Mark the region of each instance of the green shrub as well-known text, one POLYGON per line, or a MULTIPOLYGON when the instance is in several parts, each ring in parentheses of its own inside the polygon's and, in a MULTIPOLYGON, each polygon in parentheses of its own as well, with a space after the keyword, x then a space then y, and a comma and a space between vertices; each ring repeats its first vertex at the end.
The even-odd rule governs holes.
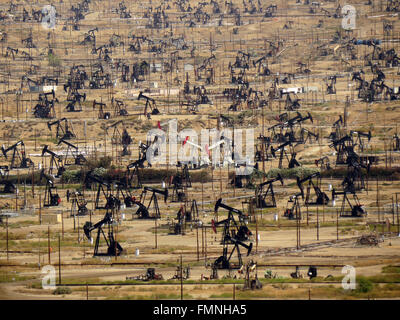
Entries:
POLYGON ((106 157, 101 157, 97 159, 88 159, 86 165, 87 169, 90 170, 96 169, 101 167, 106 169, 110 168, 112 160, 112 157, 108 156, 104 156, 106 157))
POLYGON ((355 289, 359 292, 364 293, 370 292, 373 288, 373 282, 363 277, 360 277, 357 282, 357 289, 355 289))
POLYGON ((62 175, 62 181, 65 183, 73 183, 80 182, 81 178, 81 170, 66 170, 68 171, 64 171, 62 175))
MULTIPOLYGON (((381 180, 400 180, 400 168, 371 167, 369 172, 368 175, 369 179, 373 179, 377 177, 381 180)), ((324 178, 329 177, 338 178, 342 178, 346 176, 347 174, 347 170, 346 166, 341 168, 336 168, 328 170, 321 172, 321 176, 324 178)), ((363 167, 362 172, 365 176, 367 174, 367 170, 363 167)))
POLYGON ((71 294, 72 292, 72 291, 69 287, 63 286, 59 286, 61 287, 57 287, 53 292, 54 295, 58 295, 71 294))
POLYGON ((61 61, 59 57, 54 54, 50 53, 48 55, 48 60, 49 66, 53 67, 57 67, 61 66, 61 61))
POLYGON ((271 178, 276 177, 278 173, 285 179, 286 178, 294 178, 299 177, 300 179, 310 175, 314 173, 319 172, 318 168, 301 167, 297 167, 295 168, 291 168, 281 169, 275 168, 270 170, 266 173, 267 178, 271 178))

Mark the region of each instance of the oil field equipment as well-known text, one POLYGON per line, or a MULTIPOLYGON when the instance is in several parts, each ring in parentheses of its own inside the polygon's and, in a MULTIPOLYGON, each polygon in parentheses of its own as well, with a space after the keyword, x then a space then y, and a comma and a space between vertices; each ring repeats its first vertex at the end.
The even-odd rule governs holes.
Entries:
POLYGON ((56 169, 56 173, 55 177, 60 177, 65 170, 65 169, 63 165, 63 157, 55 153, 48 148, 48 144, 47 146, 46 144, 42 150, 42 157, 44 157, 46 153, 50 155, 49 172, 50 175, 53 175, 53 170, 56 169))
POLYGON ((287 203, 287 207, 285 211, 283 216, 289 219, 290 220, 301 220, 301 208, 300 203, 298 198, 304 194, 302 193, 301 192, 291 196, 290 197, 287 203))
POLYGON ((279 153, 280 151, 278 168, 282 170, 283 162, 286 158, 288 164, 288 168, 293 168, 301 165, 300 164, 297 160, 296 158, 296 154, 293 147, 292 142, 288 141, 275 148, 275 150, 271 145, 271 153, 274 158, 276 157, 276 154, 279 150, 279 153), (290 158, 286 150, 287 145, 288 146, 290 147, 290 158))
POLYGON ((155 115, 160 114, 160 111, 157 109, 155 100, 143 94, 143 92, 141 91, 138 96, 138 100, 145 99, 146 101, 144 112, 143 114, 148 118, 150 118, 150 115, 155 115), (150 111, 147 110, 151 109, 150 110, 150 111))
POLYGON ((3 154, 6 159, 8 159, 7 155, 11 150, 12 152, 12 156, 10 160, 10 163, 8 167, 11 169, 22 168, 28 168, 34 165, 31 159, 26 157, 25 145, 23 141, 21 140, 7 148, 4 148, 4 144, 1 148, 3 154))
POLYGON ((317 268, 314 266, 310 266, 308 270, 307 275, 309 276, 310 280, 316 277, 317 277, 317 268))
POLYGON ((137 189, 141 189, 142 187, 142 181, 140 169, 144 168, 143 162, 147 159, 143 158, 133 162, 128 165, 127 166, 126 174, 125 175, 125 179, 124 179, 126 183, 130 188, 137 189))
POLYGON ((105 107, 106 109, 106 104, 101 102, 96 102, 96 100, 94 100, 93 103, 93 111, 97 107, 99 108, 98 117, 98 119, 103 119, 107 120, 111 118, 111 116, 110 112, 104 112, 105 107))
POLYGON ((47 119, 55 118, 55 113, 54 106, 56 102, 59 102, 57 98, 55 98, 55 94, 54 89, 50 92, 44 93, 40 93, 38 102, 39 101, 33 109, 33 113, 36 118, 49 118, 47 119), (50 96, 53 98, 48 98, 50 96))
POLYGON ((324 156, 319 159, 317 159, 316 158, 315 163, 317 167, 319 166, 321 170, 331 170, 331 167, 329 158, 326 156, 324 156))
POLYGON ((182 168, 180 169, 182 170, 172 177, 171 182, 173 186, 173 192, 171 201, 174 202, 182 202, 186 200, 185 188, 191 187, 191 182, 190 175, 189 173, 187 164, 182 165, 181 163, 178 163, 177 168, 182 168))
POLYGON ((394 151, 400 151, 400 139, 397 133, 396 132, 392 139, 391 146, 391 150, 394 151))
POLYGON ((2 194, 16 193, 17 189, 16 185, 9 180, 9 170, 8 166, 0 166, 0 184, 5 186, 4 187, 0 192, 2 194))
POLYGON ((136 213, 141 219, 158 219, 161 217, 158 203, 157 194, 161 194, 164 198, 164 202, 166 202, 168 197, 168 189, 161 190, 150 187, 145 186, 141 194, 140 199, 139 201, 135 201, 135 202, 139 207, 136 213), (152 194, 146 207, 144 204, 146 199, 146 194, 149 190, 152 194), (149 210, 152 203, 153 203, 153 209, 151 214, 149 210))
POLYGON ((57 139, 61 139, 68 140, 76 137, 76 136, 73 131, 72 126, 72 125, 68 123, 68 119, 67 118, 63 118, 52 122, 51 121, 47 122, 47 125, 50 131, 53 125, 57 125, 56 130, 56 137, 57 139), (64 126, 62 124, 63 122, 64 126))
POLYGON ((244 266, 243 264, 242 268, 237 272, 241 273, 245 273, 245 280, 243 289, 246 290, 251 290, 260 289, 262 288, 262 284, 258 278, 256 271, 257 269, 257 265, 253 260, 249 260, 244 266), (250 274, 254 273, 255 271, 255 273, 253 280, 250 274))
POLYGON ((338 195, 342 195, 343 197, 339 215, 341 216, 339 217, 362 217, 368 214, 365 208, 360 202, 356 194, 357 193, 352 193, 345 191, 343 191, 339 192, 334 189, 332 191, 332 200, 335 200, 338 195), (349 200, 348 194, 351 194, 353 197, 353 203, 349 200), (350 206, 350 211, 346 210, 346 203, 350 206))
POLYGON ((135 199, 131 193, 128 187, 125 183, 116 182, 117 189, 116 198, 119 199, 121 197, 126 207, 132 207, 135 199))
POLYGON ((155 268, 147 268, 146 273, 135 277, 126 277, 126 280, 134 280, 145 281, 158 280, 162 280, 164 279, 162 275, 163 274, 158 274, 155 272, 155 268))
POLYGON ((319 172, 316 172, 302 179, 301 180, 298 176, 297 179, 297 184, 300 190, 301 190, 302 198, 304 198, 304 188, 303 184, 308 181, 306 194, 305 199, 305 204, 308 205, 327 205, 329 201, 329 197, 320 189, 321 181, 321 176, 319 172), (312 198, 311 191, 311 187, 313 188, 316 197, 314 201, 312 201, 311 196, 312 198), (316 183, 315 181, 314 183, 313 179, 317 179, 316 183))
POLYGON ((257 162, 266 161, 270 160, 270 155, 268 152, 269 148, 270 150, 271 141, 271 137, 268 137, 261 135, 257 138, 258 144, 255 145, 255 161, 257 162))
POLYGON ((72 194, 68 197, 71 199, 71 208, 70 215, 71 217, 76 216, 82 216, 87 215, 91 212, 90 211, 87 207, 87 200, 86 200, 81 192, 75 191, 77 192, 70 193, 72 194))
POLYGON ((97 189, 95 201, 95 209, 111 209, 120 208, 120 203, 119 199, 112 194, 111 185, 104 180, 103 178, 98 176, 93 173, 93 171, 89 171, 86 175, 85 180, 85 187, 93 184, 97 184, 97 189), (102 201, 101 199, 103 194, 104 198, 102 201))
POLYGON ((87 160, 81 152, 79 152, 79 148, 71 143, 63 139, 60 139, 57 145, 64 144, 68 147, 64 155, 64 166, 73 165, 81 165, 85 164, 87 160), (73 159, 73 162, 70 161, 70 154, 73 159))
POLYGON ((123 252, 123 248, 121 246, 114 238, 114 233, 113 226, 114 222, 111 210, 107 210, 106 214, 102 220, 93 225, 92 223, 87 221, 83 227, 85 235, 92 244, 93 240, 91 234, 92 231, 97 229, 97 235, 95 243, 94 252, 93 256, 119 256, 123 252), (101 235, 102 235, 106 243, 107 251, 102 253, 99 252, 99 248, 101 235), (103 229, 104 226, 107 226, 108 229, 106 234, 103 229))
POLYGON ((270 179, 258 185, 257 186, 255 191, 256 201, 256 207, 259 208, 275 208, 276 206, 276 202, 275 195, 273 187, 273 183, 279 181, 282 185, 284 184, 283 179, 279 173, 276 178, 270 179), (266 187, 266 189, 264 192, 264 187, 266 187))
POLYGON ((246 225, 247 217, 239 210, 226 205, 222 203, 222 199, 219 199, 215 205, 215 212, 217 212, 220 207, 229 211, 227 219, 218 222, 212 221, 212 227, 215 234, 217 232, 216 227, 220 225, 224 226, 223 234, 222 238, 223 252, 222 256, 221 256, 214 261, 215 266, 220 269, 225 269, 240 268, 243 264, 242 258, 239 247, 241 246, 247 249, 247 257, 251 252, 253 243, 247 244, 243 242, 249 241, 252 234, 246 225), (238 264, 234 266, 230 261, 235 250, 237 252, 238 260, 238 264), (228 257, 228 249, 229 245, 233 245, 233 248, 228 257), (239 217, 239 222, 236 222, 233 213, 236 213, 239 217))
POLYGON ((190 266, 183 267, 183 266, 178 265, 175 271, 175 273, 172 278, 169 279, 171 280, 176 279, 181 280, 179 279, 186 280, 190 278, 190 266))
POLYGON ((42 169, 40 175, 40 180, 45 179, 46 181, 45 193, 43 206, 46 207, 54 206, 58 206, 61 202, 61 199, 58 194, 56 186, 55 186, 53 181, 48 175, 44 173, 44 169, 42 169))
POLYGON ((121 100, 116 99, 112 98, 111 102, 114 109, 114 116, 128 116, 128 111, 127 113, 126 107, 123 101, 121 100))

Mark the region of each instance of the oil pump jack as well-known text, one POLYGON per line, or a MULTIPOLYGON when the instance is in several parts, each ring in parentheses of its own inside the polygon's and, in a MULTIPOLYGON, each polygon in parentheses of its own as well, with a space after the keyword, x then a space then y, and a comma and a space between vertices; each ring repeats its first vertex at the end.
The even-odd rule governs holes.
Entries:
POLYGON ((321 169, 322 170, 331 170, 331 167, 329 158, 326 156, 324 156, 319 159, 315 160, 315 163, 318 168, 318 165, 321 169))
POLYGON ((275 208, 276 206, 276 202, 275 195, 273 187, 273 183, 277 181, 279 181, 282 185, 284 184, 283 179, 279 173, 276 178, 270 179, 258 185, 255 192, 256 198, 256 207, 259 208, 275 208), (267 185, 267 188, 264 192, 264 187, 266 187, 267 185), (270 201, 266 200, 268 198, 270 201))
POLYGON ((181 172, 177 172, 177 174, 172 177, 171 182, 173 186, 172 202, 181 202, 186 200, 186 195, 184 191, 185 188, 187 188, 191 187, 191 180, 187 164, 182 164, 178 161, 177 168, 181 168, 181 172))
POLYGON ((47 122, 48 129, 51 131, 51 127, 54 125, 57 125, 56 130, 56 137, 57 139, 61 139, 68 140, 72 138, 75 138, 76 136, 73 131, 73 129, 70 130, 70 126, 72 129, 72 124, 70 125, 69 126, 68 119, 64 117, 64 118, 55 121, 51 121, 47 122), (64 127, 63 128, 62 123, 64 123, 64 127))
POLYGON ((305 204, 308 205, 327 205, 329 201, 329 197, 320 189, 321 180, 321 176, 319 172, 316 172, 302 179, 301 180, 298 176, 297 179, 297 184, 301 192, 302 197, 304 198, 304 188, 303 184, 308 181, 307 189, 305 199, 305 204), (315 193, 316 197, 315 201, 312 201, 311 197, 311 187, 313 188, 315 193), (316 177, 317 181, 316 183, 312 180, 316 177))
POLYGON ((287 141, 279 146, 275 149, 271 146, 271 153, 274 158, 276 158, 276 152, 280 151, 279 161, 278 168, 282 170, 283 160, 286 159, 288 163, 288 168, 293 168, 299 166, 300 166, 300 164, 296 159, 296 154, 293 149, 292 143, 291 141, 287 141), (290 159, 288 154, 285 149, 286 145, 287 146, 291 147, 290 157, 290 159))
POLYGON ((24 146, 23 140, 19 141, 13 145, 5 149, 3 144, 1 148, 3 154, 6 159, 7 159, 7 153, 11 151, 12 149, 12 156, 10 161, 10 165, 8 166, 10 169, 23 168, 28 168, 34 165, 34 164, 31 159, 26 157, 25 144, 24 146))
POLYGON ((39 96, 39 102, 33 109, 34 116, 37 118, 55 118, 55 113, 54 106, 57 101, 57 103, 59 102, 57 98, 55 98, 55 93, 54 89, 50 92, 44 93, 40 93, 39 96), (52 95, 52 99, 47 97, 52 95))
POLYGON ((76 165, 83 165, 86 161, 86 159, 83 154, 79 152, 79 148, 78 147, 63 139, 60 139, 57 145, 64 144, 67 146, 67 151, 65 152, 64 161, 64 166, 75 164, 76 165), (75 162, 71 163, 70 163, 68 159, 70 152, 75 162))
POLYGON ((290 220, 301 220, 301 208, 300 203, 298 198, 301 196, 302 198, 303 196, 303 194, 301 192, 294 195, 290 196, 289 201, 288 199, 287 207, 285 211, 283 216, 288 218, 290 220), (292 204, 290 208, 289 209, 289 204, 292 204))
POLYGON ((9 170, 8 166, 0 166, 0 184, 4 185, 3 191, 2 189, 0 192, 0 193, 4 194, 11 193, 15 193, 17 190, 17 188, 15 184, 10 181, 9 182, 8 176, 9 178, 9 170))
POLYGON ((343 118, 340 114, 339 116, 339 119, 335 121, 332 125, 332 129, 333 127, 334 131, 332 131, 328 137, 331 141, 334 141, 339 139, 342 138, 343 134, 342 129, 344 123, 343 118))
POLYGON ((57 170, 56 176, 54 177, 60 177, 65 170, 64 166, 63 165, 63 160, 62 156, 58 155, 52 151, 48 148, 48 144, 47 146, 46 144, 42 150, 42 156, 43 158, 45 154, 49 154, 50 155, 49 174, 52 175, 53 175, 53 169, 56 168, 57 170))
POLYGON ((228 218, 215 223, 214 219, 211 222, 214 233, 217 233, 216 227, 220 225, 224 227, 222 238, 223 252, 222 256, 221 256, 214 261, 214 267, 221 269, 230 269, 235 268, 239 269, 243 264, 242 258, 239 247, 241 246, 247 249, 247 257, 251 252, 254 243, 247 244, 243 242, 249 241, 252 234, 246 225, 247 217, 243 212, 239 210, 222 203, 221 197, 215 204, 215 212, 217 212, 220 207, 228 210, 228 218), (238 261, 238 265, 233 265, 230 261, 235 250, 237 251, 238 261), (233 248, 228 257, 228 249, 229 245, 233 245, 233 248), (239 217, 239 222, 235 221, 234 214, 235 212, 239 217))
POLYGON ((150 119, 151 115, 155 115, 160 114, 160 111, 157 109, 155 100, 145 95, 144 95, 142 91, 141 90, 138 96, 138 100, 145 99, 146 101, 146 103, 144 111, 144 115, 148 118, 150 119), (150 112, 147 110, 150 109, 150 112))
POLYGON ((255 61, 253 61, 253 66, 256 67, 257 65, 257 73, 262 76, 269 76, 271 73, 270 68, 269 70, 268 65, 267 56, 264 56, 255 61))
POLYGON ((337 195, 343 195, 341 207, 340 212, 340 217, 362 217, 367 214, 367 212, 364 207, 360 202, 355 192, 342 191, 338 192, 334 189, 332 191, 332 201, 336 200, 337 195), (351 194, 352 194, 354 203, 352 204, 348 196, 346 195, 351 194), (350 208, 350 213, 346 208, 346 203, 348 204, 350 208))
POLYGON ((192 200, 191 207, 190 205, 190 210, 187 210, 187 205, 186 201, 185 204, 181 206, 177 213, 176 219, 178 221, 170 225, 170 230, 169 234, 180 235, 178 234, 184 235, 185 233, 186 223, 188 222, 192 222, 194 226, 198 227, 202 225, 202 221, 198 219, 198 208, 196 200, 192 200))
POLYGON ((258 144, 255 145, 256 150, 255 151, 255 162, 267 161, 270 160, 270 156, 268 152, 270 148, 271 142, 271 138, 269 137, 264 136, 260 134, 259 138, 257 136, 258 144))
POLYGON ((112 98, 111 102, 114 109, 114 116, 128 116, 128 111, 127 113, 126 107, 123 101, 121 100, 116 99, 112 98))
POLYGON ((89 171, 86 175, 85 180, 85 187, 91 187, 92 184, 97 184, 97 189, 95 203, 95 209, 111 209, 120 208, 120 203, 119 199, 112 194, 111 185, 104 180, 100 177, 94 174, 93 171, 89 171), (103 195, 105 199, 105 203, 103 200, 103 205, 100 204, 101 199, 101 195, 103 195))
POLYGON ((140 171, 141 168, 144 168, 143 162, 147 159, 143 158, 133 162, 128 165, 127 164, 127 169, 125 177, 125 184, 129 187, 135 189, 141 189, 142 187, 142 181, 140 171))
POLYGON ((120 195, 126 207, 132 207, 134 203, 135 199, 133 195, 131 193, 127 184, 123 182, 116 182, 117 191, 116 198, 119 199, 120 199, 120 195))
POLYGON ((336 80, 337 76, 329 76, 326 80, 327 94, 336 94, 336 80))
POLYGON ((83 216, 89 214, 90 211, 87 207, 87 203, 88 203, 81 192, 76 191, 70 194, 69 199, 71 199, 71 212, 70 217, 77 216, 83 216))
POLYGON ((97 235, 95 243, 94 252, 93 256, 119 256, 123 251, 123 249, 119 243, 115 241, 114 234, 113 226, 114 222, 112 214, 112 210, 107 210, 106 214, 102 220, 93 225, 92 223, 87 221, 83 227, 85 235, 92 244, 93 240, 91 236, 91 232, 97 229, 97 235), (102 253, 99 252, 99 248, 101 235, 102 235, 106 243, 107 247, 107 251, 102 253), (108 229, 106 234, 102 228, 106 225, 108 229))
POLYGON ((44 169, 42 169, 40 175, 40 182, 43 178, 46 180, 46 184, 44 200, 43 207, 57 206, 61 203, 61 199, 58 194, 56 186, 55 186, 53 181, 48 175, 44 173, 44 169))
POLYGON ((329 146, 334 148, 337 154, 336 159, 336 165, 341 164, 346 164, 349 151, 353 151, 354 145, 352 138, 348 135, 346 135, 341 138, 333 141, 331 145, 329 145, 329 146))
POLYGON ((157 219, 161 217, 160 212, 160 210, 158 204, 158 200, 156 194, 159 194, 164 196, 164 202, 166 203, 168 196, 168 189, 161 190, 150 187, 145 186, 141 194, 140 199, 139 201, 135 200, 134 199, 134 204, 138 205, 139 209, 135 212, 141 219, 157 219), (152 194, 148 203, 146 207, 144 204, 146 199, 146 195, 147 191, 152 192, 152 194), (152 203, 153 203, 153 210, 154 210, 152 214, 150 214, 149 209, 152 203))
POLYGON ((103 119, 107 120, 111 118, 111 116, 110 112, 104 112, 105 107, 106 109, 106 104, 101 102, 96 102, 96 100, 94 100, 93 103, 93 110, 97 107, 99 107, 98 119, 103 119))
POLYGON ((344 191, 355 192, 356 190, 360 190, 365 189, 364 172, 363 174, 362 168, 366 169, 367 175, 369 172, 371 163, 367 158, 365 163, 353 150, 349 150, 347 160, 346 158, 346 163, 348 166, 347 174, 342 183, 344 191))
POLYGON ((123 130, 121 135, 121 133, 118 127, 118 125, 123 123, 121 119, 113 124, 105 128, 106 132, 111 128, 115 128, 114 129, 111 140, 113 144, 118 145, 122 145, 122 149, 121 156, 125 156, 131 154, 129 150, 128 149, 129 145, 132 143, 132 139, 128 132, 127 131, 125 127, 123 130))
MULTIPOLYGON (((356 135, 357 143, 354 144, 357 145, 358 145, 361 152, 364 152, 365 145, 365 141, 362 139, 367 139, 367 140, 369 143, 372 137, 371 131, 370 131, 367 133, 359 131, 352 131, 354 130, 350 131, 350 136, 352 137, 356 135)), ((354 139, 353 140, 354 142, 354 139)))

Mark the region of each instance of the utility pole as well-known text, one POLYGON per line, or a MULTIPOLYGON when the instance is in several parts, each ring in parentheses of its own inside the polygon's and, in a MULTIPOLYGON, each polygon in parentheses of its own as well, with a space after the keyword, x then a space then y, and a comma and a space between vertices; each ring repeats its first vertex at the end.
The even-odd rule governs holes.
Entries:
POLYGON ((180 278, 181 300, 183 300, 183 270, 182 257, 182 253, 180 256, 180 278))
POLYGON ((155 219, 155 249, 157 249, 157 219, 155 219))
POLYGON ((59 255, 59 283, 61 286, 62 281, 61 283, 61 239, 59 234, 58 237, 58 245, 59 249, 58 247, 59 255))
POLYGON ((48 264, 51 264, 51 254, 50 249, 51 251, 50 242, 50 226, 48 226, 48 264))
POLYGON ((8 216, 6 216, 6 246, 7 258, 7 262, 9 259, 9 248, 8 233, 8 216))

